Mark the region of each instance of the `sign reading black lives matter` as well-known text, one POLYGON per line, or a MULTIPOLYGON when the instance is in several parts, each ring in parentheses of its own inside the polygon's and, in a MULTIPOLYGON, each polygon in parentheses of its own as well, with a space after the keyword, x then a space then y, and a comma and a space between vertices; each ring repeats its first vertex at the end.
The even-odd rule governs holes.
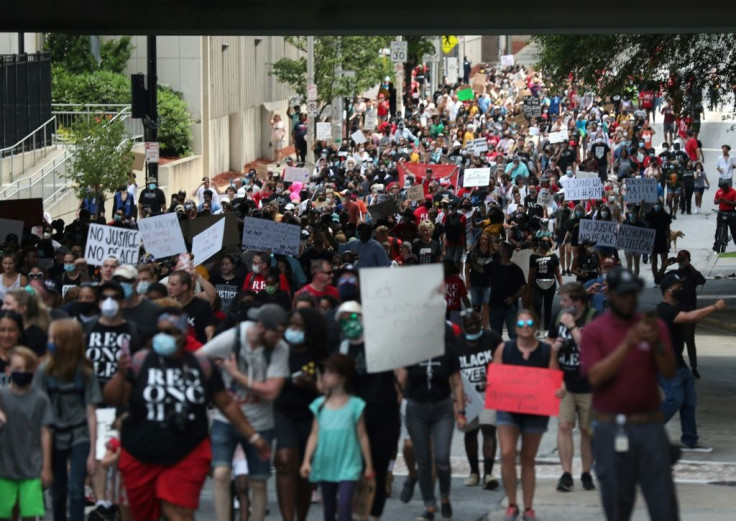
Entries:
POLYGON ((593 243, 597 246, 608 247, 616 247, 617 243, 617 231, 618 223, 611 221, 604 221, 588 219, 581 219, 579 230, 579 242, 587 240, 593 243))
POLYGON ((120 264, 137 264, 139 259, 140 237, 139 231, 90 223, 85 251, 85 259, 88 264, 97 266, 101 265, 107 257, 112 256, 118 259, 120 264))
POLYGON ((657 187, 657 180, 653 178, 627 178, 625 182, 626 191, 624 195, 624 201, 627 203, 637 204, 641 202, 654 203, 658 200, 657 187))

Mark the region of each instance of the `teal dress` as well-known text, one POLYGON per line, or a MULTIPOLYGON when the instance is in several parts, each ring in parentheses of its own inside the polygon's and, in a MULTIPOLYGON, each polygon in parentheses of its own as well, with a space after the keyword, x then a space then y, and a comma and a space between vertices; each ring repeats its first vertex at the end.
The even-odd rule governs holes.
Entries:
POLYGON ((339 409, 332 410, 326 407, 319 410, 326 397, 317 398, 309 405, 318 422, 319 428, 317 447, 312 462, 312 470, 309 478, 311 482, 327 481, 328 482, 357 481, 361 476, 363 467, 362 454, 357 434, 356 427, 365 407, 365 401, 352 395, 347 403, 339 409))

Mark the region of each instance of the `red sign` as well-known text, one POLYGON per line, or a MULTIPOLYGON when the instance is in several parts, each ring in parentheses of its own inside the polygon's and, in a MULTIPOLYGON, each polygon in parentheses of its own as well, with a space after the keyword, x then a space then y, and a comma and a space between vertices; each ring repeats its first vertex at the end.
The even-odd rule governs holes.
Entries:
POLYGON ((458 186, 459 168, 455 165, 431 164, 427 164, 401 162, 397 163, 399 187, 404 185, 405 175, 409 174, 414 176, 416 184, 420 184, 426 177, 426 171, 428 168, 432 169, 432 176, 433 180, 438 181, 442 179, 447 179, 451 185, 457 188, 458 186))
POLYGON ((491 363, 487 369, 486 408, 500 411, 548 416, 557 416, 559 413, 560 399, 554 395, 561 387, 563 376, 563 371, 502 364, 491 363))

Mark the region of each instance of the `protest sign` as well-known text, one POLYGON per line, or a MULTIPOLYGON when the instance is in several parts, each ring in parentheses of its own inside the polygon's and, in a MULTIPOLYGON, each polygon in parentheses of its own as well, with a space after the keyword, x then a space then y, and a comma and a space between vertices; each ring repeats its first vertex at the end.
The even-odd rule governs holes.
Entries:
POLYGON ((429 264, 398 269, 386 268, 369 268, 360 270, 361 284, 361 295, 364 329, 366 364, 368 373, 387 371, 420 363, 445 353, 445 306, 443 269, 441 264, 429 264))
POLYGON ((109 440, 114 437, 118 437, 118 432, 112 427, 116 417, 116 408, 96 408, 95 411, 97 423, 97 438, 95 444, 95 451, 96 459, 101 460, 104 458, 106 451, 106 446, 109 440))
POLYGON ((377 124, 377 111, 373 109, 370 109, 365 112, 364 119, 363 129, 368 131, 372 131, 376 128, 377 124))
POLYGON ((332 135, 332 124, 329 122, 316 122, 316 140, 327 140, 331 139, 332 135))
POLYGON ((511 259, 512 263, 518 265, 522 270, 524 274, 524 280, 528 280, 529 265, 531 254, 532 256, 533 250, 531 249, 525 249, 523 250, 515 250, 512 255, 511 259))
POLYGON ((159 259, 187 252, 187 249, 177 215, 173 212, 160 215, 139 220, 138 224, 144 246, 146 252, 151 254, 157 259, 159 259))
POLYGON ((30 198, 26 199, 20 199, 4 200, 0 201, 0 214, 3 218, 23 221, 25 226, 30 227, 44 225, 44 210, 42 198, 30 198))
POLYGON ((557 416, 559 412, 560 399, 554 395, 561 387, 563 376, 563 371, 505 364, 492 364, 487 368, 486 408, 499 411, 546 416, 557 416))
POLYGON ((529 127, 528 132, 529 130, 529 135, 530 137, 534 137, 539 136, 540 132, 540 131, 539 127, 533 126, 535 127, 529 127))
POLYGON ((90 224, 88 232, 85 250, 85 259, 89 265, 100 266, 109 255, 118 259, 119 264, 137 264, 139 259, 140 235, 138 231, 129 229, 96 224, 90 224))
POLYGON ((480 138, 469 141, 467 145, 467 149, 473 153, 473 155, 478 156, 483 152, 488 151, 488 144, 485 138, 480 138))
POLYGON ((614 221, 606 221, 587 219, 581 219, 579 229, 579 243, 587 240, 593 243, 597 246, 610 247, 616 247, 617 241, 617 233, 618 223, 614 221))
POLYGON ((191 243, 194 237, 220 220, 225 220, 225 226, 223 242, 223 246, 231 246, 235 245, 240 246, 241 242, 241 237, 238 225, 238 216, 234 213, 226 213, 217 215, 199 216, 194 219, 188 219, 180 222, 182 233, 187 243, 191 243))
POLYGON ((568 179, 565 185, 565 198, 567 201, 571 201, 595 199, 602 199, 603 186, 600 180, 597 176, 596 178, 586 179, 568 179))
POLYGON ((408 200, 413 201, 420 201, 424 200, 424 191, 422 185, 416 185, 410 187, 407 191, 407 196, 408 200))
POLYGON ((377 204, 368 206, 367 208, 374 222, 380 219, 389 217, 397 212, 399 207, 399 201, 395 199, 387 199, 377 204))
POLYGON ((548 138, 551 144, 561 143, 568 140, 569 136, 568 132, 565 128, 564 130, 549 133, 548 138))
POLYGON ((471 101, 475 98, 475 94, 472 88, 467 88, 460 90, 457 92, 457 96, 459 101, 471 101))
POLYGON ((522 103, 522 112, 525 118, 530 119, 534 117, 539 118, 542 114, 542 106, 541 99, 539 98, 529 96, 524 99, 522 103))
POLYGON ((299 226, 285 223, 281 223, 268 220, 250 217, 244 217, 243 238, 242 244, 244 248, 249 250, 261 252, 270 251, 276 254, 298 256, 300 243, 301 231, 299 226))
POLYGON ((284 175, 284 180, 288 182, 294 182, 309 183, 310 172, 307 168, 291 167, 286 167, 284 175))
POLYGON ((367 140, 365 136, 361 130, 358 130, 351 134, 351 139, 356 143, 354 144, 359 145, 366 142, 367 140))
POLYGON ((467 422, 469 423, 479 416, 484 407, 484 400, 478 392, 473 384, 469 382, 466 376, 461 372, 465 398, 465 414, 467 422))
POLYGON ((629 203, 638 204, 643 201, 649 203, 654 203, 658 200, 657 189, 657 180, 654 178, 629 178, 625 180, 625 187, 624 202, 629 203))
POLYGON ((472 87, 475 93, 483 93, 487 79, 487 74, 477 73, 473 78, 472 83, 472 87))
POLYGON ((651 254, 653 250, 656 232, 654 229, 634 226, 624 224, 620 228, 618 233, 617 248, 625 250, 625 252, 633 254, 651 254))
POLYGON ((599 178, 599 176, 597 172, 590 172, 579 170, 575 173, 575 178, 578 179, 595 179, 599 178))
POLYGON ((192 241, 192 253, 194 257, 193 261, 195 266, 203 263, 221 250, 222 248, 225 231, 225 219, 221 219, 194 237, 192 241))
POLYGON ((0 245, 4 244, 8 235, 12 234, 16 235, 19 244, 21 244, 22 240, 24 221, 20 220, 0 218, 0 245))
POLYGON ((504 67, 512 67, 515 65, 515 61, 513 53, 508 55, 502 55, 501 58, 501 66, 504 67))
POLYGON ((464 171, 463 184, 464 187, 481 187, 479 186, 487 187, 490 181, 491 172, 491 168, 471 168, 464 171))

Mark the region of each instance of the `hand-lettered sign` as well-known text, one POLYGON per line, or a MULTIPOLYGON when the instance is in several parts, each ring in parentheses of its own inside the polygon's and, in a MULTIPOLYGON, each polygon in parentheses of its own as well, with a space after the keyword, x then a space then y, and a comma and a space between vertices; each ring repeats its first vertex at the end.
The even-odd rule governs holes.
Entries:
POLYGON ((500 411, 547 416, 555 416, 559 414, 560 399, 555 394, 561 387, 563 376, 562 371, 504 364, 497 364, 491 363, 487 369, 486 408, 500 411))

